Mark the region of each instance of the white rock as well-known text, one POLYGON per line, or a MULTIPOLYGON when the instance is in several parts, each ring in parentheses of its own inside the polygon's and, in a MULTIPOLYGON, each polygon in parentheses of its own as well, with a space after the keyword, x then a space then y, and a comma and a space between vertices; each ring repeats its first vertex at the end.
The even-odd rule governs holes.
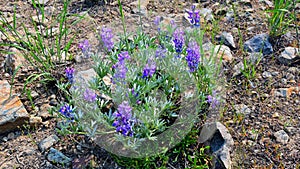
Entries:
POLYGON ((298 48, 290 47, 286 47, 284 51, 278 56, 278 60, 282 63, 288 65, 293 63, 294 61, 299 60, 300 60, 299 50, 298 48), (298 52, 298 56, 297 54, 298 52))
POLYGON ((274 134, 275 137, 277 142, 279 142, 283 144, 287 144, 289 140, 289 136, 288 135, 284 130, 279 130, 281 131, 278 131, 275 133, 274 134))

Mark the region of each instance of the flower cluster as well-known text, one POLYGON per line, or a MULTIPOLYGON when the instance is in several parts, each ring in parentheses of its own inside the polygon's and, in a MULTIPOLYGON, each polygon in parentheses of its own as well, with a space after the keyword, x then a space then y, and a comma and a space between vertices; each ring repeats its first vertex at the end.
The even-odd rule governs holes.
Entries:
POLYGON ((199 16, 200 11, 195 9, 195 5, 193 5, 191 10, 187 10, 188 16, 189 14, 188 18, 190 19, 191 24, 192 24, 196 27, 200 27, 200 14, 199 16))
POLYGON ((156 70, 156 65, 155 61, 154 61, 151 59, 149 59, 147 64, 145 66, 143 70, 143 73, 142 78, 146 78, 150 77, 148 78, 152 77, 156 70))
POLYGON ((61 114, 72 121, 74 121, 74 115, 72 107, 67 104, 66 104, 62 106, 59 111, 61 114))
POLYGON ((157 48, 155 55, 156 58, 162 58, 166 57, 166 55, 167 49, 164 48, 160 46, 160 47, 157 48))
POLYGON ((219 104, 219 102, 217 98, 216 97, 216 93, 217 92, 213 91, 212 95, 208 95, 207 98, 207 103, 211 104, 211 107, 214 108, 218 106, 219 104))
POLYGON ((89 58, 90 56, 90 45, 88 41, 89 40, 84 40, 83 42, 79 43, 78 47, 81 49, 83 54, 85 58, 89 58))
POLYGON ((184 31, 180 28, 179 28, 175 30, 173 34, 173 41, 175 46, 175 50, 178 55, 182 52, 184 43, 185 43, 184 35, 184 31))
POLYGON ((66 75, 66 76, 68 79, 68 80, 71 84, 74 83, 74 73, 75 69, 71 67, 67 67, 65 71, 66 75))
POLYGON ((123 82, 126 77, 127 69, 127 67, 125 65, 125 59, 130 59, 130 57, 127 51, 124 51, 119 54, 118 55, 118 61, 115 65, 114 64, 112 68, 116 70, 115 71, 114 75, 112 79, 112 81, 114 84, 119 81, 119 82, 123 82))
POLYGON ((133 131, 132 127, 133 125, 132 115, 131 113, 132 109, 127 101, 123 101, 118 107, 118 110, 113 114, 116 119, 113 123, 112 126, 116 127, 116 131, 122 133, 122 135, 127 136, 128 136, 132 137, 134 132, 133 131))
POLYGON ((89 89, 86 89, 83 95, 85 101, 86 100, 88 102, 92 102, 96 101, 97 97, 96 93, 89 89))
POLYGON ((160 23, 162 18, 161 16, 156 16, 154 20, 154 24, 157 26, 159 26, 160 23))
POLYGON ((113 38, 114 34, 113 36, 112 31, 110 28, 107 28, 103 27, 101 31, 100 35, 105 47, 106 47, 108 51, 111 51, 112 50, 114 46, 113 38))
POLYGON ((196 41, 191 41, 188 46, 187 51, 187 53, 186 60, 190 69, 190 72, 195 72, 197 70, 199 62, 200 62, 200 50, 199 46, 196 41))

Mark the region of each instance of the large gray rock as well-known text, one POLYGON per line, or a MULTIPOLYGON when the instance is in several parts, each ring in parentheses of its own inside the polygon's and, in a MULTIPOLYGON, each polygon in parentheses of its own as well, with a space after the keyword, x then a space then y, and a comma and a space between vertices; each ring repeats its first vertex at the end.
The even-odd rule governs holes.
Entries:
POLYGON ((13 92, 10 98, 10 87, 9 83, 5 80, 1 80, 3 81, 0 81, 0 134, 8 132, 17 129, 29 121, 29 115, 24 106, 17 95, 13 92))
POLYGON ((285 49, 278 57, 279 62, 284 63, 282 64, 288 65, 293 63, 297 61, 300 61, 300 50, 298 48, 290 47, 286 47, 285 49))
POLYGON ((214 158, 213 161, 213 168, 216 169, 231 169, 231 163, 230 152, 234 143, 234 142, 226 127, 219 122, 213 122, 211 123, 207 123, 203 126, 201 131, 200 136, 199 142, 210 146, 210 150, 214 158))
POLYGON ((266 34, 260 34, 253 37, 244 43, 244 50, 251 53, 256 52, 262 52, 264 56, 265 55, 268 55, 273 53, 273 49, 271 44, 269 40, 270 39, 268 35, 266 34))
POLYGON ((49 152, 47 156, 47 158, 50 162, 57 163, 58 163, 64 166, 70 166, 72 162, 72 159, 64 155, 64 154, 57 150, 51 147, 49 152))

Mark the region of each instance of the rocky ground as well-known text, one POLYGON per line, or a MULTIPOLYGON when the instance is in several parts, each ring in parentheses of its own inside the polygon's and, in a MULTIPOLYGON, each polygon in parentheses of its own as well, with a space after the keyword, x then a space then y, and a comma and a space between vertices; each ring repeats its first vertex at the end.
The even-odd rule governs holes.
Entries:
MULTIPOLYGON (((202 0, 200 4, 195 1, 141 1, 143 28, 146 33, 154 34, 156 30, 153 24, 153 18, 159 15, 164 17, 163 22, 168 23, 173 18, 177 24, 189 27, 183 16, 185 9, 189 9, 192 3, 196 3, 198 9, 201 9, 202 17, 201 21, 207 31, 213 31, 215 34, 206 34, 205 45, 210 50, 209 41, 215 45, 222 45, 221 50, 224 55, 223 68, 224 80, 221 84, 226 88, 225 95, 225 103, 218 112, 210 121, 220 121, 229 130, 234 142, 231 153, 232 168, 300 168, 300 105, 300 56, 294 52, 295 48, 299 48, 299 36, 293 28, 281 37, 267 39, 265 35, 260 35, 269 32, 266 15, 264 11, 273 7, 273 3, 267 0, 240 0, 236 2, 228 1, 208 1, 202 0), (244 59, 255 66, 256 73, 248 77, 240 69, 244 67, 243 63, 244 59), (258 44, 263 41, 265 47, 262 51, 263 54, 255 53, 258 44), (226 39, 224 45, 220 44, 219 39, 226 39), (236 16, 232 10, 235 3, 236 16)), ((35 72, 34 67, 28 66, 17 50, 1 46, 1 50, 11 50, 17 53, 12 57, 15 61, 10 64, 5 54, 0 53, 1 68, 0 85, 0 168, 63 168, 64 166, 52 163, 55 157, 76 168, 88 164, 93 168, 119 168, 107 152, 91 142, 87 137, 80 135, 61 136, 56 131, 58 120, 48 113, 48 109, 58 104, 63 98, 61 94, 53 85, 34 84, 30 86, 33 99, 36 109, 32 109, 30 102, 25 95, 21 95, 22 89, 25 82, 24 78, 35 72), (18 72, 13 83, 12 76, 7 68, 15 69, 19 64, 24 64, 18 72), (9 100, 10 85, 14 96, 9 100)), ((77 34, 69 54, 75 57, 81 54, 76 44, 87 38, 94 47, 92 51, 96 51, 99 41, 96 37, 96 31, 105 25, 113 28, 116 34, 122 32, 122 28, 117 1, 108 1, 108 4, 79 1, 72 1, 69 13, 82 15, 88 11, 84 19, 71 29, 71 35, 77 34)), ((0 12, 1 10, 11 23, 15 5, 17 17, 33 31, 29 16, 36 15, 30 1, 8 1, 0 0, 0 12)), ((124 0, 123 4, 128 32, 135 32, 139 22, 139 13, 136 1, 124 0)), ((46 17, 51 23, 51 15, 55 15, 62 7, 61 1, 46 1, 46 17)), ((78 72, 89 69, 91 61, 80 62, 76 60, 65 63, 74 66, 78 72)), ((63 66, 55 72, 59 76, 63 76, 63 66)), ((0 39, 5 42, 12 40, 0 34, 0 39)), ((297 2, 296 9, 300 13, 300 2, 297 2)), ((300 26, 299 14, 296 26, 300 26)), ((75 19, 70 17, 70 23, 75 19)))

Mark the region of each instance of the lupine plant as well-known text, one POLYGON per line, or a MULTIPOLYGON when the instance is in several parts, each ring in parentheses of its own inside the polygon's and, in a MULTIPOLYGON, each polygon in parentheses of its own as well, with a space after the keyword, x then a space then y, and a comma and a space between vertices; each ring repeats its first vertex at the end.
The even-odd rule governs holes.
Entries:
MULTIPOLYGON (((212 108, 217 108, 220 101, 214 91, 217 76, 216 65, 211 60, 204 57, 200 50, 203 32, 200 28, 198 12, 193 6, 190 17, 193 29, 187 31, 171 22, 167 30, 162 30, 160 17, 155 18, 154 23, 157 27, 157 36, 149 37, 143 33, 138 33, 135 40, 131 42, 121 40, 117 45, 113 40, 112 29, 105 27, 101 28, 100 36, 104 49, 105 56, 97 54, 92 54, 95 64, 94 70, 98 74, 88 84, 74 81, 74 69, 66 68, 66 76, 70 84, 74 86, 71 91, 72 97, 69 103, 64 103, 59 111, 62 116, 72 121, 64 129, 70 133, 74 128, 77 133, 82 132, 91 137, 94 141, 105 149, 119 158, 146 159, 159 157, 177 144, 188 135, 196 123, 199 122, 200 112, 211 105, 212 108), (71 103, 74 108, 68 107, 71 103)), ((84 43, 79 45, 84 48, 84 43)), ((148 166, 143 163, 143 167, 148 166)))

